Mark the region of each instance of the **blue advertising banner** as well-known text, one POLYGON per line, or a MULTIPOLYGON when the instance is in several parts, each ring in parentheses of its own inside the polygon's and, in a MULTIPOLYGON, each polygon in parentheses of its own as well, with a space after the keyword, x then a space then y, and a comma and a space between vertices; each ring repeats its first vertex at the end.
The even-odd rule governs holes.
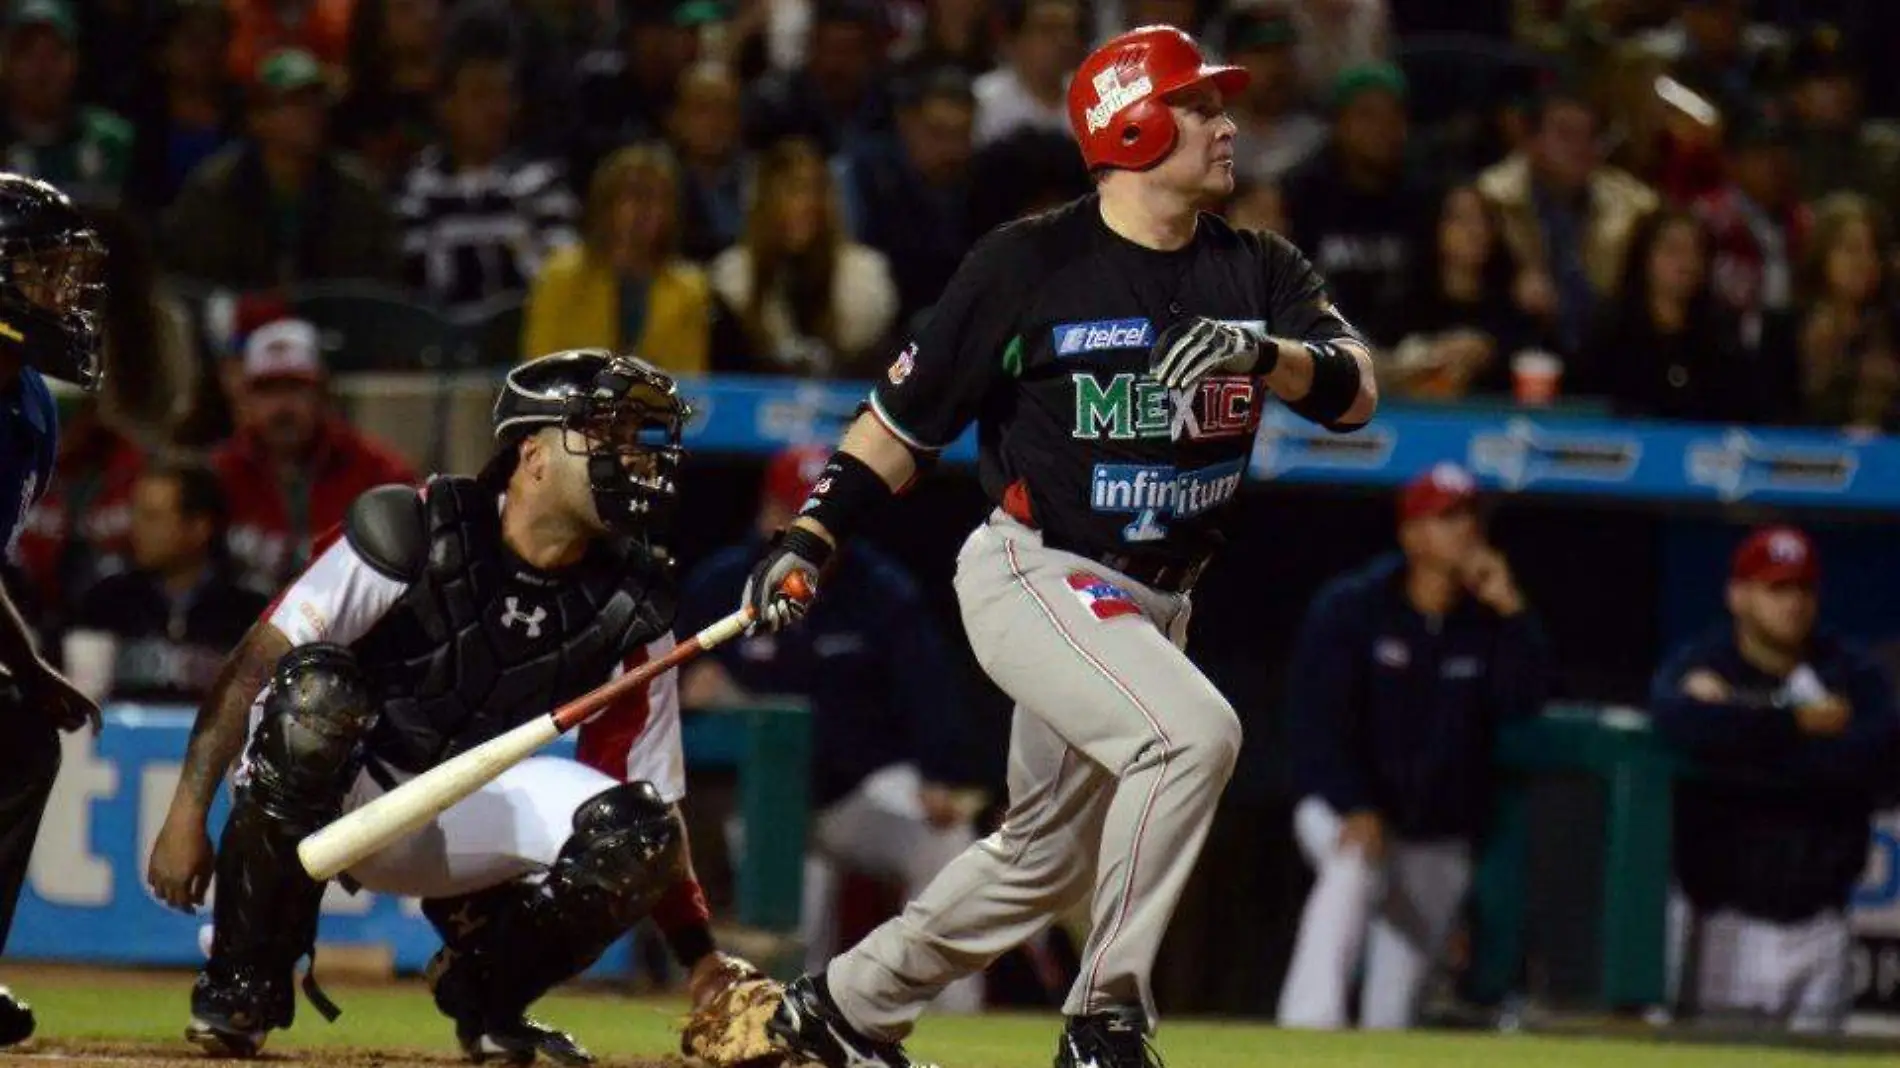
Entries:
MULTIPOLYGON (((1373 424, 1353 435, 1330 435, 1275 405, 1265 414, 1249 472, 1258 481, 1391 486, 1438 462, 1453 461, 1469 466, 1489 488, 1509 492, 1576 494, 1650 502, 1755 503, 1801 508, 1900 511, 1900 440, 1818 431, 1755 429, 1575 417, 1557 413, 1387 405, 1373 424)), ((834 441, 866 397, 864 385, 720 377, 682 382, 682 389, 696 409, 686 440, 696 450, 739 453, 769 452, 791 442, 834 441)), ((971 463, 975 457, 974 434, 966 433, 943 454, 949 463, 971 463)))
MULTIPOLYGON (((160 905, 145 886, 144 875, 151 847, 163 822, 177 779, 192 720, 189 710, 117 706, 107 710, 107 728, 96 738, 84 732, 63 736, 63 764, 42 825, 7 949, 10 958, 139 965, 196 965, 202 961, 201 937, 208 938, 209 906, 193 917, 160 905)), ((352 895, 333 883, 324 899, 319 937, 322 944, 388 946, 400 971, 420 970, 440 943, 412 899, 365 893, 352 895)), ((221 792, 210 826, 221 827, 229 805, 221 792)), ((564 738, 549 749, 551 754, 572 755, 572 741, 564 738)))

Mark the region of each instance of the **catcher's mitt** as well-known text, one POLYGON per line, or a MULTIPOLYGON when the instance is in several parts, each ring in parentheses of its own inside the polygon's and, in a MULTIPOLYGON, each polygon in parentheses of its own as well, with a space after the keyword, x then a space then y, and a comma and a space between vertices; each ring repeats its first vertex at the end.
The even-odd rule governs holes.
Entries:
POLYGON ((693 1009, 682 1032, 681 1051, 694 1062, 720 1068, 776 1068, 785 1062, 786 1052, 771 1042, 764 1028, 783 995, 783 987, 740 958, 718 954, 695 969, 691 982, 693 1009))

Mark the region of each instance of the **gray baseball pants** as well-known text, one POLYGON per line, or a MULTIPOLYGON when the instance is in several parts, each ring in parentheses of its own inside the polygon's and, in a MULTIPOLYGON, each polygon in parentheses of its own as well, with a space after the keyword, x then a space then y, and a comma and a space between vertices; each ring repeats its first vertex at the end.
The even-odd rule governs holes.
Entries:
POLYGON ((937 992, 1031 937, 1067 908, 1088 900, 1092 927, 1064 1013, 1078 1016, 1117 1006, 1140 1006, 1155 1021, 1150 975, 1162 937, 1197 859, 1239 750, 1242 732, 1231 706, 1182 652, 1189 614, 1188 596, 1158 592, 1080 556, 1044 547, 1040 534, 998 511, 967 539, 959 555, 955 586, 971 648, 990 677, 1015 700, 1008 769, 1009 809, 1001 828, 954 859, 905 910, 828 965, 827 984, 847 1019, 865 1034, 891 1042, 902 1039, 937 992))

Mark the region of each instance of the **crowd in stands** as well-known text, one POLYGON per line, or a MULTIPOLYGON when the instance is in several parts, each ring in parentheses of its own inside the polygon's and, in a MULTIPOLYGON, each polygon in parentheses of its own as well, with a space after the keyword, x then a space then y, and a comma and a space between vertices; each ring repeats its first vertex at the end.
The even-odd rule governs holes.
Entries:
POLYGON ((135 262, 125 283, 154 293, 119 301, 156 370, 137 369, 140 431, 202 444, 230 428, 201 372, 237 349, 192 352, 180 299, 372 280, 446 313, 525 301, 521 352, 585 343, 623 345, 674 371, 861 377, 930 306, 966 250, 990 227, 1088 190, 1063 114, 1067 75, 1092 43, 1126 25, 1160 20, 1190 27, 1254 79, 1230 108, 1240 130, 1232 221, 1282 231, 1316 260, 1348 316, 1384 348, 1390 392, 1432 399, 1513 394, 1517 355, 1562 361, 1562 396, 1595 398, 1620 414, 1886 429, 1900 417, 1889 218, 1900 199, 1900 130, 1865 115, 1866 68, 1853 31, 1879 15, 1862 3, 1783 5, 1737 0, 1563 0, 1391 6, 1384 0, 735 0, 10 0, 3 33, 5 165, 53 181, 95 210, 135 262))

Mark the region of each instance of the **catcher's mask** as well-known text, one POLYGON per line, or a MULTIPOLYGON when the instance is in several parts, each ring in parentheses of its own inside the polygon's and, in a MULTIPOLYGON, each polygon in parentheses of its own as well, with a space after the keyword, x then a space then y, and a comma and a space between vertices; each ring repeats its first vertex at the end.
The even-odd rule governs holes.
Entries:
POLYGON ((16 174, 0 173, 0 345, 15 350, 22 362, 51 377, 71 382, 90 392, 101 385, 102 313, 105 296, 105 248, 98 236, 67 197, 48 183, 16 174))
POLYGON ((612 532, 654 540, 667 529, 677 500, 676 472, 683 453, 681 439, 690 411, 670 376, 640 358, 595 348, 559 352, 535 359, 510 370, 493 412, 494 434, 499 445, 511 451, 525 435, 545 426, 561 427, 563 447, 584 457, 597 514, 612 532))

